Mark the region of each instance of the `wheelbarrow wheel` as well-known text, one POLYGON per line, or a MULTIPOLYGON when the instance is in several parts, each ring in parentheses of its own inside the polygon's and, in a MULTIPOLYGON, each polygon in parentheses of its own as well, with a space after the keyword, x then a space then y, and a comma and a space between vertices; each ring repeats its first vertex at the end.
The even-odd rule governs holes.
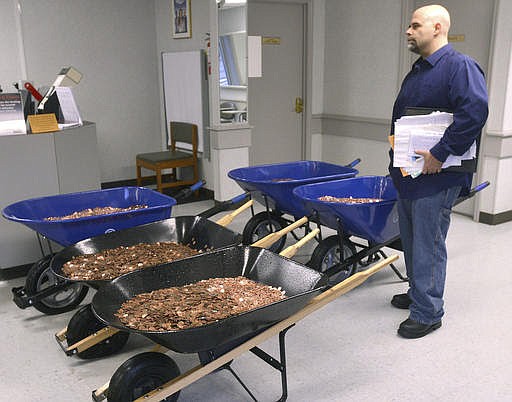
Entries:
MULTIPOLYGON (((33 306, 39 311, 47 315, 54 315, 73 310, 77 306, 81 303, 87 294, 89 287, 78 283, 70 283, 69 286, 50 295, 34 303, 33 306)), ((27 275, 25 283, 25 291, 28 296, 32 296, 45 289, 58 283, 59 279, 54 275, 49 266, 52 256, 53 255, 49 255, 35 263, 30 269, 27 275)))
MULTIPOLYGON (((69 322, 67 328, 67 334, 66 336, 68 347, 105 327, 105 324, 98 320, 92 311, 90 303, 79 309, 73 316, 69 322)), ((121 350, 126 343, 129 337, 129 332, 121 331, 116 333, 112 336, 83 351, 77 353, 77 357, 84 359, 92 359, 111 355, 116 353, 121 350)))
MULTIPOLYGON (((164 354, 156 352, 145 352, 134 356, 123 363, 116 371, 110 381, 106 399, 110 402, 119 402, 132 401, 157 388, 180 375, 180 371, 177 365, 172 358, 164 354)), ((178 392, 162 400, 167 401, 176 401, 179 396, 178 392)))
MULTIPOLYGON (((337 235, 333 235, 322 240, 313 251, 311 258, 307 265, 316 270, 323 273, 341 263, 341 258, 339 237, 337 235)), ((352 264, 346 265, 343 266, 342 270, 330 276, 329 281, 331 284, 340 282, 352 275, 357 271, 357 261, 352 264)), ((350 257, 356 253, 355 245, 347 239, 343 241, 343 258, 346 259, 350 257)))
MULTIPOLYGON (((249 245, 264 237, 269 234, 280 230, 287 226, 286 221, 275 213, 260 212, 252 217, 245 226, 243 232, 243 244, 249 245)), ((269 250, 278 253, 282 250, 286 242, 286 234, 268 248, 269 250)))

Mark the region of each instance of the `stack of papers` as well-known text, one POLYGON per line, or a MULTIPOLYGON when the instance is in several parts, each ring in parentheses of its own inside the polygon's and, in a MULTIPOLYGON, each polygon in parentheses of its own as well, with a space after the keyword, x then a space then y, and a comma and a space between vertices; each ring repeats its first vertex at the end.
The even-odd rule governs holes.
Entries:
MULTIPOLYGON (((394 143, 394 155, 393 166, 402 168, 402 170, 413 177, 420 175, 423 168, 423 158, 416 154, 414 150, 429 150, 440 141, 446 129, 453 121, 453 114, 444 112, 432 112, 431 114, 423 115, 405 116, 399 119, 395 122, 394 143)), ((449 155, 442 167, 445 168, 452 166, 460 166, 463 160, 469 160, 476 157, 476 142, 474 142, 468 151, 461 156, 449 155)))

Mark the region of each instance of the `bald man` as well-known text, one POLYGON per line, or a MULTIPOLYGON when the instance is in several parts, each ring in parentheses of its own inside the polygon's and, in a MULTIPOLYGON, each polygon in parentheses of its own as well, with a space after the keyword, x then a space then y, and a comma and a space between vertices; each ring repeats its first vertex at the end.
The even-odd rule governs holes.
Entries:
POLYGON ((406 338, 420 338, 441 327, 444 310, 444 293, 447 259, 445 239, 449 228, 451 209, 458 196, 466 194, 471 186, 472 176, 476 169, 476 160, 464 162, 461 167, 443 169, 442 165, 449 155, 463 155, 479 139, 488 114, 487 90, 483 72, 473 59, 454 50, 448 42, 448 34, 450 26, 450 16, 448 11, 440 5, 429 5, 415 10, 406 33, 409 50, 419 55, 403 82, 393 108, 391 134, 394 134, 394 121, 407 114, 423 114, 438 110, 453 113, 453 122, 445 131, 440 141, 430 149, 414 150, 424 161, 422 174, 415 178, 403 175, 399 168, 393 167, 393 152, 391 148, 389 171, 398 192, 397 206, 399 217, 400 233, 409 283, 408 293, 395 295, 390 302, 395 307, 409 310, 409 317, 399 325, 398 334, 406 338))

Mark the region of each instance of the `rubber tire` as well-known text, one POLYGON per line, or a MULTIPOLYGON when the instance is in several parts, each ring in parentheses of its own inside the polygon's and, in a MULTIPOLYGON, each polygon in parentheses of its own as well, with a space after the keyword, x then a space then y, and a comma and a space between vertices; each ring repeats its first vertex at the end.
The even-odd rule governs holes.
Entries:
MULTIPOLYGON (((68 347, 107 326, 97 319, 93 312, 90 303, 79 309, 73 316, 69 322, 67 328, 67 334, 66 336, 68 347)), ((127 342, 129 337, 129 332, 125 331, 121 331, 83 351, 76 354, 80 359, 90 359, 108 356, 116 353, 122 349, 127 342)))
MULTIPOLYGON (((164 354, 156 352, 145 352, 136 355, 125 361, 116 371, 110 381, 106 399, 110 402, 121 402, 132 401, 155 389, 180 375, 180 371, 177 365, 172 358, 164 354)), ((180 391, 164 399, 164 401, 177 401, 180 391)))
MULTIPOLYGON (((307 265, 311 268, 323 273, 335 265, 340 262, 339 253, 339 239, 338 235, 333 235, 322 240, 313 251, 311 258, 307 265), (336 257, 335 261, 332 261, 332 256, 335 255, 336 257)), ((354 274, 357 269, 357 262, 354 263, 346 267, 346 269, 332 276, 329 280, 330 284, 334 284, 340 282, 354 274)), ((346 238, 343 243, 344 253, 344 258, 348 258, 356 253, 355 245, 346 238)))
MULTIPOLYGON (((264 211, 255 215, 248 221, 243 230, 243 243, 246 245, 250 245, 260 239, 271 233, 265 225, 268 225, 269 221, 269 217, 268 213, 264 211)), ((280 230, 287 226, 286 221, 275 213, 270 213, 270 224, 273 233, 280 230)), ((268 248, 271 251, 278 253, 283 249, 286 242, 286 234, 268 248)))
MULTIPOLYGON (((70 282, 70 286, 63 290, 34 303, 33 306, 39 311, 47 315, 54 315, 63 313, 75 309, 85 298, 89 289, 88 286, 78 283, 74 283, 70 282), (53 298, 65 292, 71 292, 63 301, 54 301, 53 298)), ((25 281, 25 293, 29 296, 36 294, 45 288, 46 283, 55 284, 58 280, 49 267, 52 256, 51 254, 38 261, 30 268, 25 281)))

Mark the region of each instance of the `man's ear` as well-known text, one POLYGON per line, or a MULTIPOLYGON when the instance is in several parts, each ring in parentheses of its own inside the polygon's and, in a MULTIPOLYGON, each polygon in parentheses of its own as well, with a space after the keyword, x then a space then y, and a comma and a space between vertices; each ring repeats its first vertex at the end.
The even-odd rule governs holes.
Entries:
POLYGON ((441 22, 440 24, 439 22, 434 24, 434 35, 438 35, 441 31, 441 22))

